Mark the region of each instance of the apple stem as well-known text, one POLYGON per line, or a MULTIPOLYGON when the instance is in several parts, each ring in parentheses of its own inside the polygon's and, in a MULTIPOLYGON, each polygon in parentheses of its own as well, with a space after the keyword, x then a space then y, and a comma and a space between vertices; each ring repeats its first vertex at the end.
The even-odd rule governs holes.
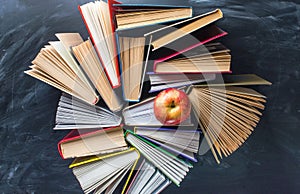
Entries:
POLYGON ((175 108, 176 106, 174 100, 171 102, 170 108, 175 108))

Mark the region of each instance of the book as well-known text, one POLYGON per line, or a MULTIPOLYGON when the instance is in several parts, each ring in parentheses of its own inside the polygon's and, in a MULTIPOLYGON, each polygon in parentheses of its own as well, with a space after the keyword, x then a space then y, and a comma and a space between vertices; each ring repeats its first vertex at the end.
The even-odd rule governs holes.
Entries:
POLYGON ((172 24, 150 32, 146 33, 145 36, 152 35, 153 37, 152 45, 153 47, 152 51, 154 51, 171 43, 177 40, 202 28, 222 18, 223 17, 223 13, 220 9, 216 9, 216 10, 200 15, 172 24))
POLYGON ((192 166, 191 164, 187 162, 180 159, 174 155, 167 151, 153 144, 147 140, 127 130, 125 135, 127 142, 128 142, 133 146, 150 162, 168 178, 175 184, 179 186, 182 181, 187 174, 187 173, 192 166))
POLYGON ((198 152, 199 145, 200 139, 200 135, 199 131, 195 130, 183 129, 165 128, 165 127, 160 128, 146 127, 135 127, 134 129, 134 133, 141 136, 151 142, 173 153, 195 162, 197 162, 197 160, 194 155, 198 152))
POLYGON ((84 193, 90 193, 94 191, 94 193, 103 193, 105 190, 105 193, 114 193, 114 191, 121 181, 129 171, 129 177, 135 167, 140 155, 138 151, 134 149, 130 149, 129 151, 123 152, 119 152, 118 154, 100 159, 95 161, 80 165, 72 168, 73 173, 77 179, 84 193))
POLYGON ((123 100, 133 102, 138 102, 141 96, 142 91, 149 57, 152 38, 151 36, 145 37, 142 35, 148 30, 145 28, 133 29, 118 31, 116 34, 117 45, 117 49, 119 54, 119 61, 121 69, 122 75, 122 80, 123 100))
POLYGON ((95 91, 94 86, 90 82, 72 55, 70 47, 75 46, 83 42, 81 36, 77 33, 59 33, 55 35, 58 37, 59 41, 53 41, 49 42, 49 45, 45 45, 40 51, 32 62, 33 66, 30 66, 30 70, 25 71, 25 73, 46 83, 62 91, 74 96, 87 102, 91 104, 95 104, 98 102, 99 98, 95 91))
POLYGON ((120 53, 120 61, 122 68, 122 75, 123 93, 124 99, 130 101, 138 101, 140 97, 142 91, 143 79, 145 75, 146 63, 144 66, 144 52, 146 41, 146 37, 122 37, 120 36, 118 41, 119 45, 120 53))
POLYGON ((155 73, 206 73, 213 72, 215 73, 230 72, 230 67, 231 59, 230 50, 226 48, 226 47, 219 43, 211 43, 209 44, 205 44, 202 46, 197 47, 191 50, 180 55, 167 60, 155 63, 154 68, 155 73))
POLYGON ((120 86, 120 77, 119 66, 117 57, 116 42, 114 32, 114 24, 112 16, 112 9, 111 7, 114 2, 110 1, 106 2, 102 0, 100 1, 90 2, 80 6, 78 6, 80 13, 88 31, 100 59, 103 65, 108 78, 113 88, 120 86))
MULTIPOLYGON (((125 125, 130 126, 162 126, 163 124, 159 121, 157 120, 155 116, 153 107, 154 105, 154 97, 147 99, 143 101, 127 107, 123 109, 122 113, 124 118, 124 121, 125 125)), ((191 119, 189 116, 189 118, 178 125, 176 126, 193 126, 193 122, 192 124, 191 119)))
POLYGON ((90 79, 93 84, 97 90, 108 107, 113 111, 117 111, 121 109, 122 105, 121 101, 120 100, 114 91, 109 82, 103 68, 103 65, 99 59, 93 46, 91 41, 87 40, 76 46, 72 47, 72 49, 73 53, 80 64, 82 68, 90 79))
POLYGON ((238 75, 230 74, 225 74, 220 77, 216 77, 216 79, 209 81, 206 83, 202 83, 192 86, 187 89, 187 93, 190 91, 188 90, 194 87, 211 86, 242 86, 261 85, 271 85, 272 83, 254 74, 236 74, 238 75))
POLYGON ((165 178, 165 176, 161 173, 150 163, 144 159, 137 171, 125 194, 130 193, 158 193, 165 189, 171 182, 169 179, 165 178))
POLYGON ((179 88, 181 87, 199 83, 202 82, 206 82, 215 79, 216 75, 211 73, 212 74, 204 74, 200 73, 198 74, 194 74, 174 73, 175 74, 169 73, 165 73, 167 74, 160 73, 148 72, 151 87, 149 91, 149 93, 156 92, 167 89, 168 88, 179 88))
POLYGON ((189 98, 193 106, 193 109, 208 145, 209 145, 216 160, 219 164, 221 158, 228 156, 241 146, 253 131, 259 121, 262 114, 261 112, 264 108, 264 104, 266 101, 266 97, 252 89, 238 86, 253 84, 262 85, 269 85, 271 83, 255 75, 235 75, 231 76, 227 75, 226 79, 231 81, 221 84, 216 82, 205 85, 192 86, 187 90, 189 98))
POLYGON ((98 106, 91 105, 81 100, 71 96, 65 93, 63 93, 59 101, 55 120, 56 124, 54 130, 82 129, 104 128, 118 126, 121 124, 122 118, 115 114, 110 111, 98 106))
POLYGON ((174 21, 182 19, 189 18, 192 16, 192 8, 188 6, 175 6, 165 5, 143 4, 113 4, 114 13, 116 20, 117 31, 121 30, 147 26, 157 24, 174 21))
POLYGON ((63 159, 87 156, 99 154, 106 154, 127 149, 127 145, 124 139, 123 130, 121 126, 108 128, 100 129, 93 129, 87 130, 89 129, 80 130, 74 129, 67 135, 58 143, 58 150, 60 154, 63 159))
MULTIPOLYGON (((71 168, 83 165, 97 161, 102 160, 106 158, 107 158, 119 155, 124 153, 131 152, 135 150, 136 152, 135 148, 131 148, 133 147, 120 151, 106 154, 100 154, 89 156, 79 157, 75 158, 69 166, 69 168, 71 168)), ((138 162, 137 160, 136 162, 138 162)))
MULTIPOLYGON (((216 24, 212 23, 202 28, 171 43, 161 48, 152 54, 155 58, 154 62, 153 63, 153 71, 155 72, 156 65, 165 61, 170 60, 173 58, 183 56, 188 56, 187 52, 192 50, 193 51, 197 51, 201 52, 201 50, 205 50, 204 44, 207 44, 215 40, 228 34, 228 33, 223 30, 215 25, 216 24)), ((226 72, 221 72, 224 73, 226 72)))

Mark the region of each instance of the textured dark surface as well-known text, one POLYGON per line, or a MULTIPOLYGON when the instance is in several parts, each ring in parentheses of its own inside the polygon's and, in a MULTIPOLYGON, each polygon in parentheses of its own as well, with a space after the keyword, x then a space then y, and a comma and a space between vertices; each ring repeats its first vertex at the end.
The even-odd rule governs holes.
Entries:
MULTIPOLYGON (((233 59, 232 68, 235 73, 255 73, 267 79, 274 84, 270 87, 256 87, 259 91, 268 97, 268 102, 262 118, 254 132, 242 147, 229 157, 223 160, 220 166, 216 164, 210 152, 200 158, 200 162, 196 164, 179 188, 173 185, 168 188, 164 193, 299 193, 300 187, 300 143, 299 139, 300 115, 299 91, 300 81, 300 5, 298 1, 218 0, 200 0, 185 2, 192 5, 196 14, 202 13, 218 7, 223 10, 225 18, 217 24, 230 33, 221 41, 232 50, 233 59)), ((0 193, 81 193, 80 187, 71 172, 67 167, 70 161, 63 161, 57 153, 56 144, 67 132, 53 132, 53 127, 57 102, 61 92, 24 74, 30 63, 41 47, 49 41, 55 39, 54 32, 79 32, 87 39, 87 34, 77 9, 77 5, 85 2, 77 0, 59 0, 51 1, 29 0, 2 0, 0 6, 0 139, 0 193)))

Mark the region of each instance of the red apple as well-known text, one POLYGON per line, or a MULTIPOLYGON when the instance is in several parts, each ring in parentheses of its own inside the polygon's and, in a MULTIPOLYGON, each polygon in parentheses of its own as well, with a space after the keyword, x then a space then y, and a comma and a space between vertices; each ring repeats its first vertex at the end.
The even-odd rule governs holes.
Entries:
POLYGON ((176 125, 187 119, 190 116, 191 106, 188 96, 182 91, 177 89, 171 88, 169 88, 159 93, 156 97, 154 101, 154 113, 156 117, 162 124, 167 125, 176 125))

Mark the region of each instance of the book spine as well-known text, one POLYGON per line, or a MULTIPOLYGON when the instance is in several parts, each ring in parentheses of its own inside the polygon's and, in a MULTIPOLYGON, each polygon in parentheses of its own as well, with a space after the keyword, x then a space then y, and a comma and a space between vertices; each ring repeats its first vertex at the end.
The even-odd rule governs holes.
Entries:
POLYGON ((61 146, 62 140, 57 144, 58 151, 62 159, 65 159, 62 152, 61 146))

